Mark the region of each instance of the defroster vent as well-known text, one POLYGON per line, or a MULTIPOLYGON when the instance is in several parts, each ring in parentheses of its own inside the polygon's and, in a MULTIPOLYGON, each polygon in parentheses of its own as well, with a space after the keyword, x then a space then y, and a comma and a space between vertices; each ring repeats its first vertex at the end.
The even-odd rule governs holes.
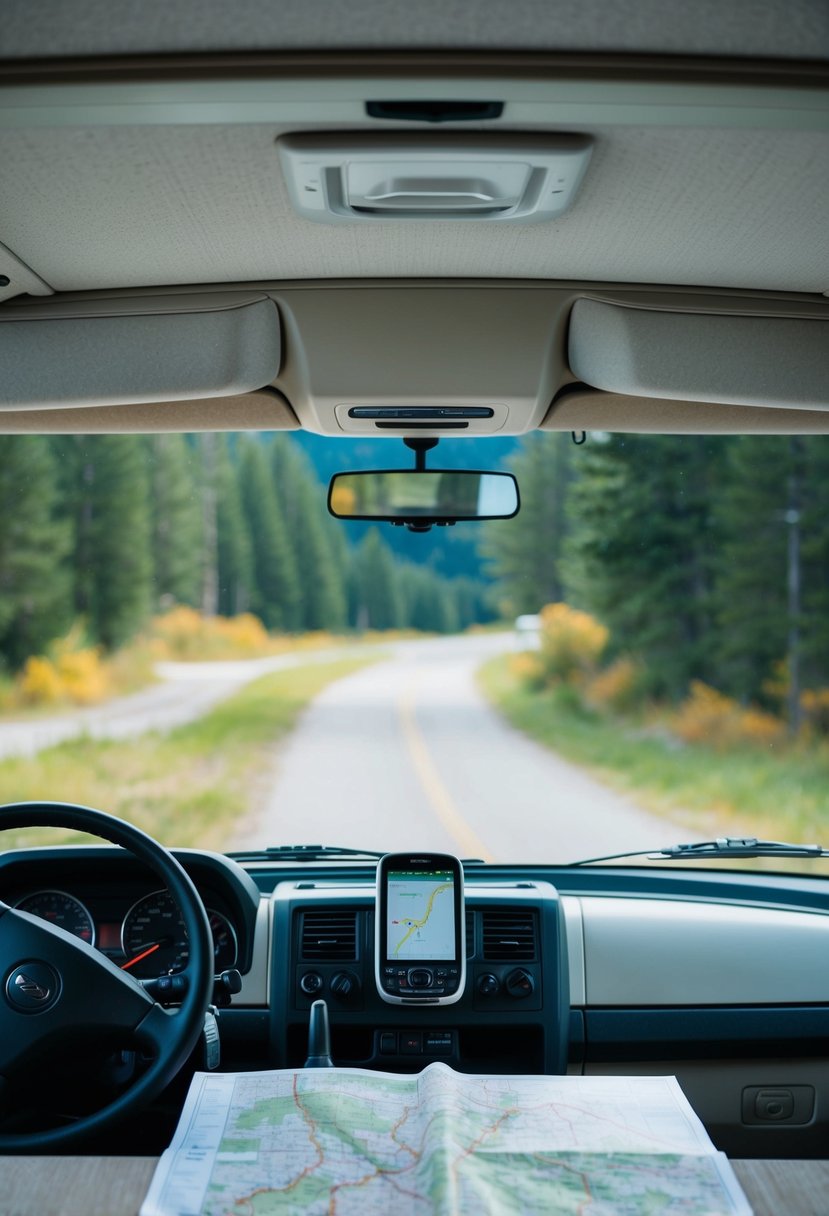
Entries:
POLYGON ((483 914, 483 956, 485 960, 499 960, 503 961, 522 960, 528 961, 536 958, 536 927, 535 914, 532 910, 520 911, 504 911, 486 910, 483 914))
POLYGON ((332 910, 309 910, 304 912, 302 918, 301 955, 303 959, 341 961, 356 960, 357 926, 357 910, 332 910))

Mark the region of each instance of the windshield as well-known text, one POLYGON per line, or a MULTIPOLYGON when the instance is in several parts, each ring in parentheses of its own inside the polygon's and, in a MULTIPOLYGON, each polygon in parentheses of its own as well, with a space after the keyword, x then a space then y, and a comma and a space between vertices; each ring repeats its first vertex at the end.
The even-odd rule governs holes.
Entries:
MULTIPOLYGON (((55 799, 93 805, 133 821, 166 843, 241 852, 301 843, 375 850, 432 849, 489 861, 544 864, 729 836, 824 843, 829 768, 829 448, 823 438, 588 435, 581 445, 564 433, 477 441, 443 440, 429 456, 429 468, 503 469, 518 477, 522 509, 514 519, 462 524, 415 534, 391 525, 334 520, 325 507, 328 480, 335 471, 408 466, 412 457, 398 440, 349 442, 306 434, 0 437, 0 802, 55 799)), ((742 860, 741 865, 825 872, 825 862, 798 858, 742 860)), ((7 838, 7 844, 66 840, 57 830, 7 838)))

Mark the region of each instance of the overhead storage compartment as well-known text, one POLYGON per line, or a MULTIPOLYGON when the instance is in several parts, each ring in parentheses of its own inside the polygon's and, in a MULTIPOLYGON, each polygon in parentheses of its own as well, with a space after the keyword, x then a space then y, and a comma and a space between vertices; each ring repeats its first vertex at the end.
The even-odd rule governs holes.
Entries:
POLYGON ((284 175, 295 207, 305 218, 322 222, 401 220, 527 221, 549 219, 564 212, 572 203, 590 158, 592 141, 588 136, 565 134, 454 132, 434 136, 421 133, 398 132, 392 133, 303 133, 282 136, 278 141, 284 175))
POLYGON ((572 307, 568 343, 569 364, 574 375, 585 384, 613 393, 636 397, 798 409, 829 409, 829 319, 664 311, 631 307, 581 298, 572 307))
POLYGON ((269 385, 280 369, 281 347, 279 314, 274 301, 265 298, 222 307, 184 296, 173 299, 137 297, 125 304, 110 299, 100 303, 111 315, 90 315, 90 305, 66 305, 64 315, 50 315, 44 310, 30 320, 23 309, 0 319, 0 410, 56 409, 61 407, 106 406, 236 396, 269 385))

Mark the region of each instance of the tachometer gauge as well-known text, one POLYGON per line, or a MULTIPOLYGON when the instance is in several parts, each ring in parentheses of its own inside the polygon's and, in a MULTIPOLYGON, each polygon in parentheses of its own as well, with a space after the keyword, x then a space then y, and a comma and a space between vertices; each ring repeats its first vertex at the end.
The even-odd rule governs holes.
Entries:
POLYGON ((214 955, 215 960, 214 967, 215 974, 219 975, 222 971, 235 967, 237 959, 237 941, 235 932, 231 924, 224 915, 213 910, 207 909, 209 922, 213 939, 214 955))
POLYGON ((180 912, 171 895, 165 890, 160 890, 142 898, 129 910, 122 923, 121 940, 126 960, 121 966, 137 978, 153 978, 181 971, 186 964, 189 954, 185 929, 180 912))
POLYGON ((65 892, 57 890, 43 890, 26 896, 17 903, 15 907, 43 919, 49 923, 58 926, 93 946, 95 942, 94 924, 90 912, 77 898, 65 892))

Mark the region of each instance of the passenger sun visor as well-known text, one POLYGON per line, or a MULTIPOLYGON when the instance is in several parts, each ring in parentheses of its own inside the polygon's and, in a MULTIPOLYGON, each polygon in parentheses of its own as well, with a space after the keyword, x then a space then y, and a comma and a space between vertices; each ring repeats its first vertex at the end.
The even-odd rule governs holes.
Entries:
POLYGON ((101 301, 95 307, 79 302, 41 306, 37 311, 22 307, 7 311, 0 320, 0 410, 25 410, 107 406, 237 396, 269 385, 279 371, 281 355, 280 321, 276 305, 268 298, 217 301, 215 295, 209 305, 187 297, 101 301))
POLYGON ((608 392, 636 397, 808 410, 829 409, 829 309, 825 319, 797 316, 731 315, 636 308, 581 298, 572 307, 568 344, 569 364, 574 375, 583 383, 608 392))

